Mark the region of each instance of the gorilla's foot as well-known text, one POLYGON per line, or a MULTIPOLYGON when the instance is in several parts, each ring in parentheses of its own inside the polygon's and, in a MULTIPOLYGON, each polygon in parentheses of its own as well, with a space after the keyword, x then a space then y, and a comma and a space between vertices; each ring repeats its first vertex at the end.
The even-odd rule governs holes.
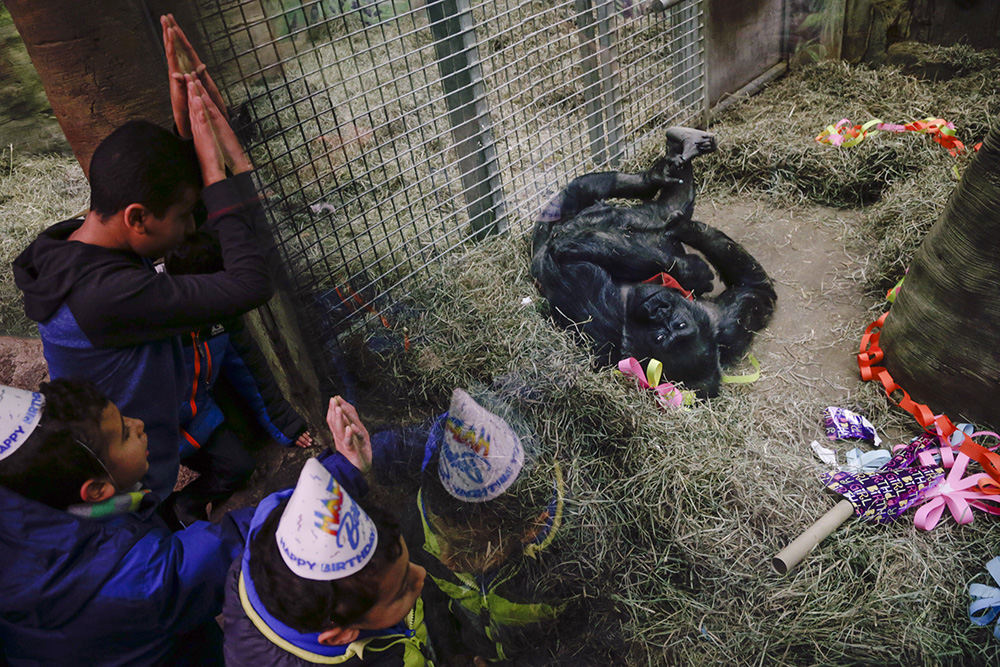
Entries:
POLYGON ((675 126, 667 129, 666 134, 668 145, 668 154, 683 163, 688 162, 699 155, 714 152, 717 148, 714 134, 693 128, 675 126))

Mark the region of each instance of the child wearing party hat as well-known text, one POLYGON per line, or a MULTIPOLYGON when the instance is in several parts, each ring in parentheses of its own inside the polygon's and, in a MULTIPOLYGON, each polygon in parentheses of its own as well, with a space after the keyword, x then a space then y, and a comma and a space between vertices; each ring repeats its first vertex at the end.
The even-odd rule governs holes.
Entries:
MULTIPOLYGON (((294 490, 275 493, 260 503, 252 520, 246 549, 231 569, 224 610, 226 665, 235 666, 335 664, 340 665, 428 665, 429 651, 420 596, 426 572, 411 562, 397 523, 382 512, 362 509, 355 499, 368 490, 358 470, 346 463, 335 477, 315 459, 307 460, 294 490)), ((333 434, 339 450, 344 451, 343 430, 333 434)))
POLYGON ((180 660, 178 646, 189 664, 222 664, 222 637, 214 618, 220 612, 226 569, 242 548, 250 511, 232 512, 215 525, 203 521, 173 534, 152 510, 156 504, 139 484, 148 467, 148 450, 143 421, 123 416, 115 405, 88 382, 61 379, 42 384, 38 393, 0 385, 0 550, 0 646, 8 664, 77 664, 82 660, 94 665, 159 664, 180 660))
MULTIPOLYGON (((566 608, 558 597, 538 591, 553 579, 538 560, 549 549, 563 518, 563 484, 558 464, 543 462, 532 450, 538 449, 527 428, 519 423, 521 438, 507 420, 518 422, 517 415, 494 394, 478 392, 483 405, 462 389, 454 389, 448 412, 434 421, 429 432, 423 431, 421 484, 414 509, 408 516, 405 533, 414 561, 426 567, 429 579, 424 595, 428 610, 428 627, 439 655, 457 665, 474 659, 515 664, 545 664, 552 659, 542 649, 553 636, 553 622, 566 608)), ((394 430, 374 434, 375 470, 390 468, 394 461, 412 458, 416 430, 394 430)), ((353 422, 353 412, 335 417, 333 421, 353 422)), ((354 409, 335 398, 343 410, 354 409)))

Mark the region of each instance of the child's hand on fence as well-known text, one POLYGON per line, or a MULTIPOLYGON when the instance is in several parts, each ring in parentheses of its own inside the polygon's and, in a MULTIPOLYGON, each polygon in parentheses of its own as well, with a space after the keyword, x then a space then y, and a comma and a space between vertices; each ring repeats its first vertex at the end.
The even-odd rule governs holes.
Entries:
POLYGON ((225 180, 225 159, 221 148, 215 134, 212 114, 219 115, 218 109, 206 97, 202 97, 200 85, 191 75, 185 75, 187 92, 190 126, 199 163, 202 171, 203 183, 206 187, 220 181, 225 180))
POLYGON ((211 100, 201 82, 189 74, 185 76, 188 88, 189 116, 197 154, 202 167, 203 181, 205 186, 225 179, 225 166, 229 167, 233 174, 237 174, 252 170, 253 167, 228 123, 211 100), (216 167, 217 158, 222 160, 221 170, 216 167))
POLYGON ((227 117, 226 105, 218 88, 207 71, 207 67, 200 59, 171 13, 161 16, 161 29, 168 69, 170 94, 174 120, 179 135, 183 138, 191 138, 192 134, 189 119, 188 99, 185 75, 192 74, 200 81, 214 103, 219 109, 223 116, 227 117))
POLYGON ((308 430, 300 434, 293 444, 298 447, 302 448, 306 448, 310 447, 314 444, 314 440, 308 430))
POLYGON ((361 421, 355 408, 339 396, 334 396, 330 401, 326 419, 335 443, 336 450, 344 456, 362 473, 368 472, 372 464, 372 451, 369 433, 361 421))
POLYGON ((226 118, 222 114, 211 98, 201 81, 195 78, 194 83, 201 100, 208 112, 212 130, 226 165, 234 175, 253 170, 253 166, 226 118))

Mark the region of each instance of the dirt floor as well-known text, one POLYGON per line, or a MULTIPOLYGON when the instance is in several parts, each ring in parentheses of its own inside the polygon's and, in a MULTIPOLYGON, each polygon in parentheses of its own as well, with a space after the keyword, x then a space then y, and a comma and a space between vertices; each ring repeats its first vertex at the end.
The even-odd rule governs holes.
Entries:
MULTIPOLYGON (((702 198, 697 204, 696 217, 721 229, 743 245, 764 267, 775 282, 778 299, 774 316, 767 329, 757 335, 752 350, 762 366, 762 377, 754 386, 754 393, 766 393, 791 384, 804 399, 823 399, 833 406, 849 402, 852 393, 857 390, 859 378, 853 348, 845 348, 843 340, 860 339, 869 301, 862 294, 860 285, 850 277, 854 262, 844 239, 844 229, 859 224, 860 212, 811 205, 788 209, 777 208, 766 201, 743 198, 718 203, 702 198)), ((816 433, 803 434, 806 444, 816 433)))

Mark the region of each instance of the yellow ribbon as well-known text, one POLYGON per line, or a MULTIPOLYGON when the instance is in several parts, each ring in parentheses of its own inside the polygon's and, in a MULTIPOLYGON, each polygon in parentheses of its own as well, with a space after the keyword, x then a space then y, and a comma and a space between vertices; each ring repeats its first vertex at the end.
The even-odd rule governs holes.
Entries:
POLYGON ((756 370, 747 374, 737 376, 731 375, 722 375, 720 382, 730 384, 749 384, 757 381, 761 376, 760 363, 752 353, 749 353, 746 358, 754 368, 756 370))
MULTIPOLYGON (((651 358, 647 365, 646 372, 647 382, 651 388, 659 387, 662 374, 662 363, 657 359, 651 358)), ((679 391, 681 397, 682 405, 686 407, 690 407, 694 404, 695 396, 695 392, 690 390, 679 391)), ((668 393, 667 397, 672 395, 668 393)))

